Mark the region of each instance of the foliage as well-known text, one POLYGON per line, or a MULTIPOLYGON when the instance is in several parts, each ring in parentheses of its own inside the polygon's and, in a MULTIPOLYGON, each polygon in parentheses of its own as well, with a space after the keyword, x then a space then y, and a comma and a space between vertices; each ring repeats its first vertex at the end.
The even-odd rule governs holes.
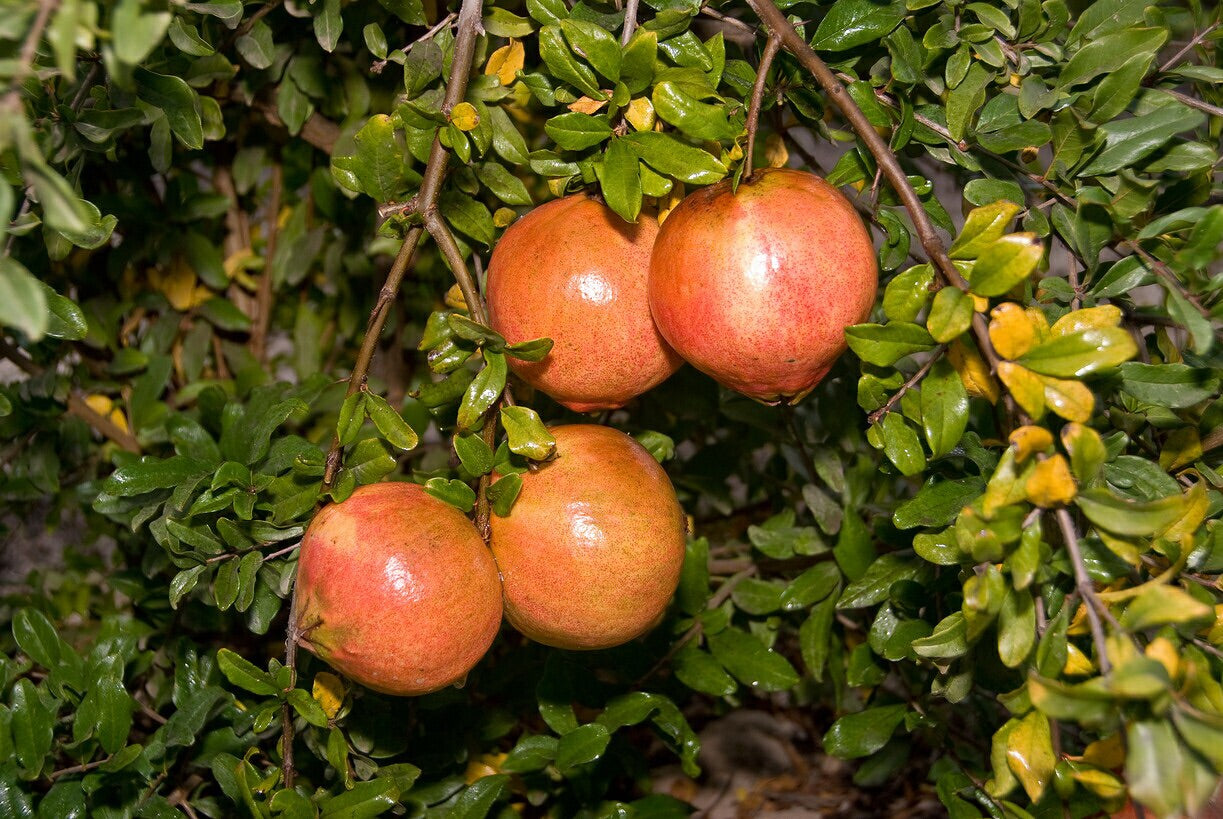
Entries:
POLYGON ((885 284, 873 321, 847 331, 853 353, 796 409, 759 406, 687 370, 608 421, 637 435, 666 465, 696 526, 673 612, 645 641, 583 655, 542 649, 507 631, 464 686, 408 702, 356 689, 304 654, 294 669, 275 659, 293 582, 296 543, 316 507, 388 476, 415 480, 466 512, 510 514, 527 461, 552 453, 544 423, 576 417, 514 384, 523 406, 502 404, 508 361, 546 356, 548 339, 512 346, 485 325, 473 283, 498 234, 528 207, 570 190, 595 190, 625 219, 673 207, 687 189, 742 173, 749 102, 765 40, 751 2, 647 1, 634 21, 613 3, 528 0, 459 10, 412 0, 288 3, 43 0, 12 5, 0 30, 8 92, 0 102, 0 209, 9 231, 0 280, 4 524, 63 529, 66 559, 5 598, 0 704, 0 815, 225 816, 513 815, 527 804, 554 815, 686 816, 682 801, 649 793, 651 768, 675 760, 697 776, 695 714, 794 705, 826 717, 825 752, 860 762, 855 781, 869 789, 918 764, 952 816, 1085 816, 1133 797, 1162 817, 1201 805, 1223 772, 1223 540, 1221 288, 1219 9, 1211 4, 834 0, 779 3, 888 144, 882 156, 840 118, 823 88, 787 49, 767 68, 757 163, 804 165, 847 187, 878 233, 885 284), (921 209, 909 210, 887 171, 897 159, 921 209), (281 736, 289 736, 299 778, 287 787, 281 736), (964 201, 936 195, 936 180, 953 180, 964 201), (926 223, 953 237, 946 260, 926 223))

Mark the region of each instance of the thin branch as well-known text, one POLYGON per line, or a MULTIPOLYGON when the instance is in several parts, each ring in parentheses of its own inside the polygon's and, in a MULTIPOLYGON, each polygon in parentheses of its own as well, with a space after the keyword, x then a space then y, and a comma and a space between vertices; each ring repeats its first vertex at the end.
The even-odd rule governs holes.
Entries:
POLYGON ((1221 25, 1220 21, 1216 21, 1194 36, 1187 44, 1178 51, 1162 65, 1158 69, 1159 73, 1165 73, 1176 66, 1183 57, 1194 48, 1201 43, 1215 30, 1221 25))
POLYGON ((263 269, 258 283, 255 316, 251 334, 251 350, 256 359, 262 363, 266 363, 266 343, 272 305, 273 263, 277 245, 283 181, 283 167, 277 163, 273 165, 271 180, 271 189, 263 269))
POLYGON ((1063 537, 1064 544, 1071 559, 1078 593, 1086 608, 1087 615, 1102 674, 1109 674, 1111 669, 1108 657, 1106 640, 1099 611, 1105 607, 1097 596, 1091 580, 1087 573, 1075 528, 1074 522, 1068 510, 1063 507, 1056 510, 1055 515, 1063 537))
MULTIPOLYGON (((125 450, 137 454, 141 452, 140 443, 131 432, 120 427, 107 417, 92 409, 75 388, 70 393, 66 401, 68 414, 76 416, 105 437, 118 445, 125 450)), ((36 364, 17 348, 0 338, 0 357, 10 361, 29 376, 34 377, 42 375, 44 370, 36 364)))
POLYGON ((935 348, 931 355, 921 367, 903 384, 898 391, 889 398, 885 404, 868 415, 868 423, 872 425, 876 423, 891 410, 894 405, 903 398, 905 394, 922 380, 936 362, 943 354, 948 347, 945 343, 935 348))
POLYGON ((249 33, 260 20, 276 8, 281 5, 282 0, 270 0, 233 31, 226 40, 221 50, 226 50, 233 45, 236 40, 249 33))
POLYGON ((102 759, 53 771, 48 774, 47 778, 53 781, 64 776, 87 772, 100 767, 108 763, 113 758, 109 755, 102 759))
POLYGON ((639 8, 639 0, 627 0, 625 8, 625 17, 621 37, 621 42, 622 46, 627 45, 631 40, 637 26, 637 20, 639 8))
MULTIPOLYGON (((282 707, 282 777, 284 787, 291 790, 294 786, 295 773, 293 751, 294 730, 292 709, 287 698, 282 707)), ((296 687, 296 664, 297 652, 300 635, 297 619, 298 602, 295 571, 285 643, 285 666, 291 670, 290 686, 296 687)))
POLYGON ((1147 251, 1136 241, 1127 240, 1121 241, 1120 246, 1129 249, 1138 256, 1162 279, 1205 318, 1210 319, 1210 312, 1202 306, 1195 295, 1188 291, 1183 282, 1161 261, 1147 251))
POLYGON ((750 182, 754 170, 754 152, 759 116, 763 100, 768 73, 781 45, 781 39, 775 34, 769 34, 760 60, 747 114, 747 136, 743 162, 744 170, 740 178, 743 183, 750 182))
POLYGON ((10 89, 6 95, 5 103, 17 111, 22 105, 20 91, 21 84, 33 69, 33 64, 37 54, 37 48, 53 12, 59 6, 59 0, 40 0, 39 7, 32 25, 26 37, 10 80, 10 89))
POLYGON ((725 24, 730 27, 736 28, 748 35, 754 37, 758 34, 757 29, 737 18, 729 16, 707 6, 703 6, 700 10, 700 13, 725 24))
POLYGON ((1223 117, 1223 107, 1211 104, 1197 98, 1175 90, 1167 89, 1159 89, 1186 105, 1216 117, 1223 117))
MULTIPOLYGON (((442 30, 450 26, 457 16, 456 12, 450 12, 436 24, 415 40, 401 47, 400 50, 406 51, 417 43, 426 41, 432 38, 442 30)), ((371 64, 370 69, 371 74, 380 74, 385 68, 388 63, 387 59, 377 60, 371 64)))

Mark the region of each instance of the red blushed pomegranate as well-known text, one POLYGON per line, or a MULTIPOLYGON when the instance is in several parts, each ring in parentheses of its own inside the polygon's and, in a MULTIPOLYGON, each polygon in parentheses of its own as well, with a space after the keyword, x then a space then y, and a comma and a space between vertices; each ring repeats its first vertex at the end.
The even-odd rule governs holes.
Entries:
POLYGON ((684 359, 725 386, 766 403, 801 399, 819 382, 846 348, 844 329, 866 319, 875 300, 879 270, 869 233, 850 203, 834 188, 813 174, 791 169, 760 169, 733 192, 729 180, 691 193, 667 216, 654 246, 649 281, 649 303, 660 333, 684 359))
POLYGON ((524 473, 521 494, 507 517, 493 516, 491 546, 502 574, 506 617, 523 634, 539 643, 566 649, 602 649, 622 644, 648 631, 661 619, 676 588, 684 557, 685 529, 683 513, 667 475, 645 448, 619 430, 596 425, 574 425, 551 428, 557 443, 557 457, 534 472, 524 473))
POLYGON ((352 679, 372 689, 394 695, 421 695, 461 681, 486 652, 498 631, 502 613, 500 582, 494 558, 472 523, 455 508, 425 493, 421 487, 407 483, 383 483, 358 488, 347 501, 324 508, 312 521, 302 541, 297 578, 297 620, 302 645, 352 679))
POLYGON ((552 338, 554 347, 542 361, 533 363, 510 358, 510 366, 519 377, 570 409, 582 412, 617 408, 665 380, 683 363, 658 334, 647 301, 647 282, 651 250, 659 227, 654 219, 643 214, 635 225, 627 223, 606 206, 584 195, 573 195, 539 206, 510 227, 497 244, 490 261, 487 280, 487 298, 491 326, 513 343, 543 337, 552 338))

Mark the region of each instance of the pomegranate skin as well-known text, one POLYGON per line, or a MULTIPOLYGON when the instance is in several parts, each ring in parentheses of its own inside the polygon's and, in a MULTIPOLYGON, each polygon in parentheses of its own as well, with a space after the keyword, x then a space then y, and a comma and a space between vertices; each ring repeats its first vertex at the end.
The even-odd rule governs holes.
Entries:
POLYGON ((733 193, 728 180, 697 191, 685 198, 665 219, 653 250, 649 283, 649 301, 657 326, 667 341, 685 360, 726 386, 765 403, 801 399, 819 382, 846 348, 844 329, 867 319, 878 289, 878 267, 870 234, 848 200, 818 176, 793 169, 760 169, 733 193))
POLYGON ((596 425, 571 425, 552 428, 559 456, 536 471, 522 474, 522 492, 508 517, 493 516, 491 545, 502 574, 506 617, 523 635, 543 644, 570 650, 601 649, 619 645, 646 633, 660 621, 677 586, 685 552, 685 525, 683 513, 666 473, 644 447, 619 430, 596 425))
POLYGON ((431 496, 416 484, 389 482, 360 487, 345 502, 325 507, 312 521, 302 540, 297 577, 297 625, 302 634, 301 644, 353 680, 382 693, 410 696, 425 694, 462 680, 487 651, 498 631, 502 614, 501 589, 495 561, 473 524, 455 508, 431 496))
POLYGON ((513 343, 543 337, 551 338, 555 346, 541 362, 508 359, 517 376, 572 410, 583 412, 616 408, 662 382, 683 364, 661 337, 649 312, 647 289, 650 254, 659 227, 653 218, 642 214, 636 224, 628 224, 603 204, 583 195, 573 195, 544 204, 524 216, 507 230, 492 253, 487 279, 487 300, 491 326, 513 343))

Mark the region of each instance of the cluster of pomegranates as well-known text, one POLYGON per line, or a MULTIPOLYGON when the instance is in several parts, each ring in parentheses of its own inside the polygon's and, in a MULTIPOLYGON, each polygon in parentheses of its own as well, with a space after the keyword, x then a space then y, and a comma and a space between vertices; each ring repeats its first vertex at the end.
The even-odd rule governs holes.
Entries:
MULTIPOLYGON (((616 408, 667 379, 685 360, 726 386, 766 403, 798 400, 818 384, 845 347, 843 329, 866 318, 876 297, 877 267, 870 235, 847 199, 816 175, 789 169, 761 169, 734 188, 729 180, 688 195, 662 222, 643 214, 635 225, 625 222, 602 203, 585 195, 569 196, 538 207, 507 230, 493 253, 486 283, 491 325, 511 343, 547 336, 555 343, 548 356, 536 363, 511 360, 516 375, 570 409, 583 412, 616 408)), ((641 635, 660 621, 678 582, 684 555, 685 520, 669 478, 646 449, 621 431, 593 424, 552 427, 556 457, 522 476, 523 488, 508 517, 493 516, 488 546, 463 514, 410 483, 387 483, 359 488, 348 500, 319 512, 302 541, 297 583, 297 624, 302 644, 360 683, 386 693, 416 696, 461 681, 492 644, 503 616, 529 639, 569 650, 613 647, 641 635)))

